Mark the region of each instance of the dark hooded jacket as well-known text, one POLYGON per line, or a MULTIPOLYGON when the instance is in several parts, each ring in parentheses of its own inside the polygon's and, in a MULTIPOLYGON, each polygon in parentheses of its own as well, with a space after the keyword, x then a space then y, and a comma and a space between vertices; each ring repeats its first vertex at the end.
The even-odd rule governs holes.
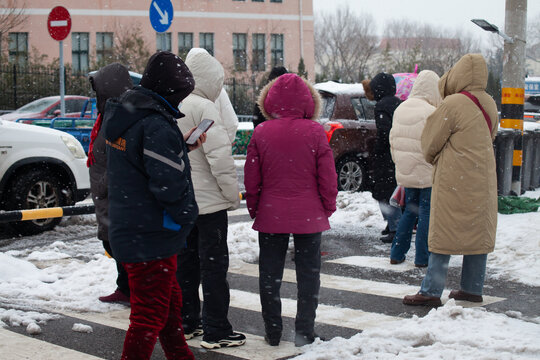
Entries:
POLYGON ((394 78, 391 74, 379 73, 370 81, 370 87, 377 102, 375 106, 375 117, 377 133, 373 159, 374 161, 374 181, 372 194, 373 198, 379 201, 388 201, 397 185, 395 178, 395 166, 391 156, 389 138, 389 134, 392 127, 392 120, 394 112, 400 103, 400 100, 395 96, 396 92, 396 86, 394 78))
MULTIPOLYGON (((103 126, 101 126, 93 143, 93 147, 92 151, 94 158, 94 162, 89 166, 90 184, 92 197, 95 207, 98 230, 97 238, 101 240, 108 241, 108 226, 109 222, 108 213, 107 169, 107 159, 105 139, 103 136, 103 126)), ((96 93, 96 105, 99 113, 103 116, 106 102, 109 98, 118 97, 133 86, 132 81, 127 68, 117 62, 104 67, 90 77, 90 81, 93 89, 96 93)))
MULTIPOLYGON (((112 99, 107 102, 104 129, 108 147, 109 205, 110 226, 109 235, 115 257, 122 262, 141 262, 170 257, 178 253, 185 245, 185 239, 198 215, 192 182, 187 147, 175 119, 183 116, 160 95, 139 85, 118 99, 112 99)), ((182 89, 181 99, 188 95, 193 89, 193 79, 189 72, 191 86, 182 89)))

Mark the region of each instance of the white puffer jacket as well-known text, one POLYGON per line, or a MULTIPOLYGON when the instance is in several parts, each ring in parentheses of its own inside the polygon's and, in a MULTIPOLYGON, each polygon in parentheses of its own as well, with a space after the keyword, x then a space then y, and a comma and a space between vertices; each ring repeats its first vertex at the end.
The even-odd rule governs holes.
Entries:
POLYGON ((397 183, 407 188, 427 188, 432 186, 432 165, 425 161, 421 147, 421 135, 427 119, 440 103, 441 99, 438 88, 439 77, 434 71, 424 70, 419 73, 408 99, 398 106, 394 113, 392 128, 390 132, 390 141, 392 158, 395 164, 396 170, 395 174, 397 183))
POLYGON ((185 98, 180 107, 180 111, 187 116, 178 120, 180 130, 185 133, 205 119, 214 120, 214 124, 207 132, 207 140, 201 147, 188 153, 192 169, 191 173, 197 202, 200 214, 208 214, 223 210, 233 210, 238 208, 240 202, 239 197, 238 180, 232 152, 231 140, 215 103, 223 87, 224 73, 222 65, 204 49, 194 48, 188 54, 185 62, 195 78, 195 88, 191 94, 185 98))
POLYGON ((225 128, 229 136, 231 143, 233 143, 235 139, 239 123, 238 118, 235 112, 232 104, 225 89, 222 89, 215 103, 222 120, 224 128, 225 128))

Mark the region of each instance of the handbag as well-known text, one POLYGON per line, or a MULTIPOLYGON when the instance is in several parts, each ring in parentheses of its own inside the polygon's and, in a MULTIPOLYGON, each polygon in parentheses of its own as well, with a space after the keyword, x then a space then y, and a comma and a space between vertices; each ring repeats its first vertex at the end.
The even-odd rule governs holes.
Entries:
POLYGON ((395 189, 392 195, 389 200, 389 204, 392 206, 399 208, 404 208, 405 206, 405 189, 402 185, 398 185, 395 189))

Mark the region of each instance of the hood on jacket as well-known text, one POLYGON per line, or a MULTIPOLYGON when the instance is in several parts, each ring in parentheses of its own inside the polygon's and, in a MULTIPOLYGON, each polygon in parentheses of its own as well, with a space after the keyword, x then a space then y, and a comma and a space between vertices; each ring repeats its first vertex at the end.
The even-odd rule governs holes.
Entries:
POLYGON ((319 117, 321 100, 318 91, 304 79, 293 73, 288 73, 278 77, 263 88, 259 96, 258 103, 262 113, 267 119, 288 118, 303 118, 315 120, 319 117))
POLYGON ((434 72, 430 70, 422 70, 418 75, 413 85, 409 98, 419 98, 424 100, 430 104, 436 107, 440 104, 442 100, 438 88, 439 76, 434 72))
POLYGON ((169 52, 163 51, 159 51, 150 57, 143 74, 140 85, 145 88, 151 90, 167 100, 172 105, 177 108, 180 102, 191 93, 194 88, 194 79, 189 69, 180 57, 169 52))
POLYGON ((483 91, 486 89, 488 77, 488 71, 486 62, 481 54, 466 54, 448 71, 440 78, 438 86, 440 93, 443 99, 450 95, 458 93, 464 90, 469 91, 479 90, 483 91))
POLYGON ((395 96, 396 92, 396 85, 394 77, 390 74, 384 73, 383 72, 378 74, 371 80, 370 85, 371 90, 374 95, 374 99, 379 102, 383 97, 390 96, 395 96))
POLYGON ((104 119, 104 138, 112 142, 116 140, 138 121, 153 112, 159 113, 176 124, 173 119, 179 117, 180 113, 177 109, 173 108, 170 103, 158 94, 138 85, 133 89, 126 92, 119 98, 112 98, 107 101, 104 119))
POLYGON ((200 48, 193 48, 188 53, 186 57, 186 64, 191 71, 195 80, 195 88, 193 93, 209 100, 215 102, 219 95, 223 86, 224 76, 224 69, 217 59, 216 59, 204 49, 200 48))
POLYGON ((108 65, 102 68, 92 75, 88 76, 93 90, 96 92, 96 106, 99 113, 104 114, 106 101, 110 98, 118 97, 123 93, 133 87, 133 84, 127 68, 121 64, 116 62, 108 65))

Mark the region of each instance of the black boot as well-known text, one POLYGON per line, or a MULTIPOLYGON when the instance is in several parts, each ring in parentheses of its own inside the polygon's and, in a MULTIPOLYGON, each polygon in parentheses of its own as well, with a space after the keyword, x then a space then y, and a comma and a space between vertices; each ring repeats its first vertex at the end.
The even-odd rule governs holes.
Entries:
POLYGON ((381 235, 386 235, 390 232, 389 231, 388 223, 385 228, 381 233, 381 235))
POLYGON ((389 233, 385 236, 381 237, 380 240, 384 243, 392 243, 396 233, 395 231, 389 231, 389 233))

